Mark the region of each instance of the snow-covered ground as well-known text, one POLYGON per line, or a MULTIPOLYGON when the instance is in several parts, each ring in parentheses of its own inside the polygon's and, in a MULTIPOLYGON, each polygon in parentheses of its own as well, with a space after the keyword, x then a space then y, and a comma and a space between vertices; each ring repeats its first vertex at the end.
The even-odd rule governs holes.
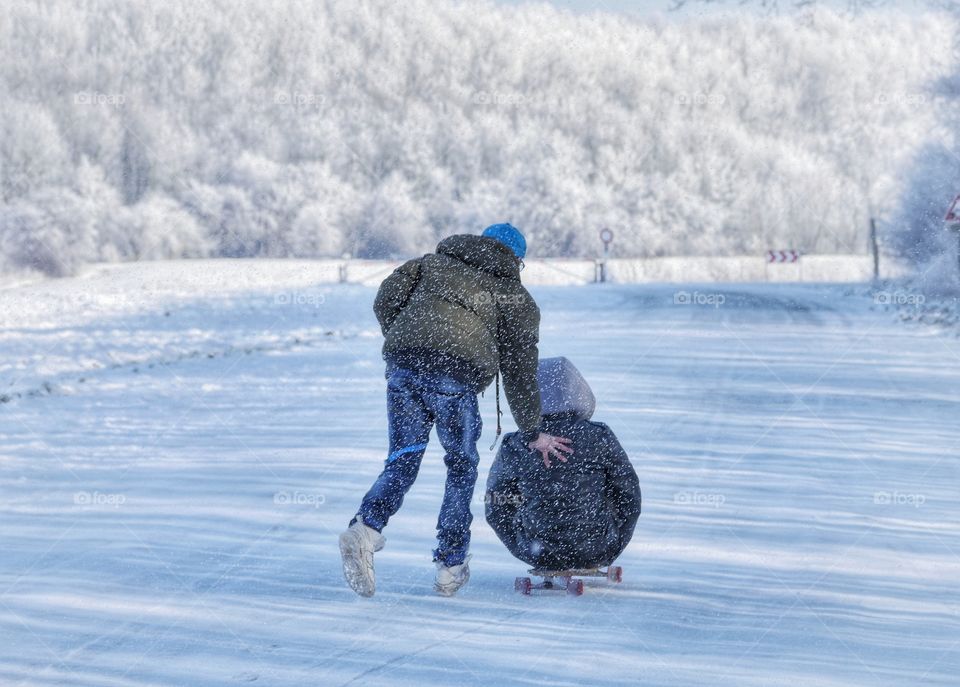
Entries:
MULTIPOLYGON (((624 584, 588 583, 584 597, 519 597, 511 586, 524 567, 507 553, 484 522, 477 497, 471 583, 453 600, 433 595, 430 550, 443 479, 440 450, 431 444, 419 480, 386 531, 388 546, 378 557, 378 594, 371 600, 357 598, 342 582, 335 539, 379 469, 385 453, 384 383, 370 286, 313 285, 309 270, 229 262, 104 268, 77 278, 0 290, 0 673, 2 685, 623 685, 956 685, 960 671, 960 522, 956 491, 960 475, 960 343, 954 336, 898 322, 859 287, 806 285, 534 287, 543 312, 542 355, 568 355, 582 370, 598 393, 597 417, 616 431, 641 476, 645 505, 633 542, 622 557, 624 584)), ((481 484, 491 459, 493 398, 486 394, 481 484)))

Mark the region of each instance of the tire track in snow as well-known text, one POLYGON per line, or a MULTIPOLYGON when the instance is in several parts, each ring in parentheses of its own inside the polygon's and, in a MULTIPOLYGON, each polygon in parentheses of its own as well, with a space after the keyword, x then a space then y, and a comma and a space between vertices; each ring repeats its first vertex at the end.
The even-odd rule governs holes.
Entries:
POLYGON ((68 384, 85 384, 91 381, 97 381, 107 373, 128 371, 135 374, 143 370, 170 367, 187 361, 207 359, 212 360, 229 358, 233 356, 292 351, 300 347, 309 348, 334 339, 348 340, 358 335, 344 336, 342 332, 327 331, 322 338, 309 339, 296 336, 279 344, 232 345, 216 350, 195 350, 171 357, 149 359, 112 364, 83 371, 77 377, 75 372, 50 380, 45 380, 39 384, 21 391, 0 394, 0 405, 11 403, 17 400, 31 399, 63 393, 63 387, 68 384))

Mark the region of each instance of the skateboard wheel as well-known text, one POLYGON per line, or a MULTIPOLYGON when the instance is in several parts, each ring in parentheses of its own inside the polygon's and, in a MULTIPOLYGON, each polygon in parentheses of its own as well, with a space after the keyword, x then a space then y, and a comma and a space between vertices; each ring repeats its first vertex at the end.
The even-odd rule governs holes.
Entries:
POLYGON ((525 595, 530 595, 532 588, 532 580, 528 577, 517 577, 515 580, 515 591, 525 595))
POLYGON ((609 566, 607 573, 607 577, 610 582, 621 583, 622 581, 623 572, 622 567, 618 566, 609 566))
POLYGON ((579 579, 570 579, 567 584, 566 590, 569 595, 575 596, 579 596, 583 594, 584 588, 583 581, 579 579))

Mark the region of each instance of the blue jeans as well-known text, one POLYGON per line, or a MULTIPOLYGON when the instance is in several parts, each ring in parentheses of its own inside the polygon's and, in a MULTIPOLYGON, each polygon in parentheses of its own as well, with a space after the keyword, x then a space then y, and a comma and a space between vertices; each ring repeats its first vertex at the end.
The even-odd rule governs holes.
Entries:
POLYGON ((389 453, 382 472, 364 498, 359 513, 366 525, 380 531, 400 508, 403 498, 416 479, 432 427, 436 423, 438 439, 446 452, 444 459, 447 470, 445 492, 437 524, 438 548, 433 552, 434 560, 449 566, 463 563, 469 547, 472 516, 470 508, 477 476, 479 457, 476 445, 482 429, 476 390, 448 376, 411 370, 401 367, 387 366, 387 397, 389 432, 389 453))

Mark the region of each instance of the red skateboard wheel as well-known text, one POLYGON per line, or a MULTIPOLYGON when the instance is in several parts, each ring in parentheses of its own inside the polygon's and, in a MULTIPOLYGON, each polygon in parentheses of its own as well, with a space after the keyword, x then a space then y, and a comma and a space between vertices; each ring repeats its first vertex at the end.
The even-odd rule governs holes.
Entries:
POLYGON ((607 577, 610 582, 618 583, 622 583, 622 578, 623 572, 622 567, 618 566, 612 566, 608 568, 607 577))
POLYGON ((528 577, 517 577, 515 580, 515 591, 525 595, 530 595, 532 588, 532 580, 528 577))
POLYGON ((566 589, 568 594, 575 596, 579 596, 583 594, 584 586, 582 580, 578 579, 569 579, 566 589))

